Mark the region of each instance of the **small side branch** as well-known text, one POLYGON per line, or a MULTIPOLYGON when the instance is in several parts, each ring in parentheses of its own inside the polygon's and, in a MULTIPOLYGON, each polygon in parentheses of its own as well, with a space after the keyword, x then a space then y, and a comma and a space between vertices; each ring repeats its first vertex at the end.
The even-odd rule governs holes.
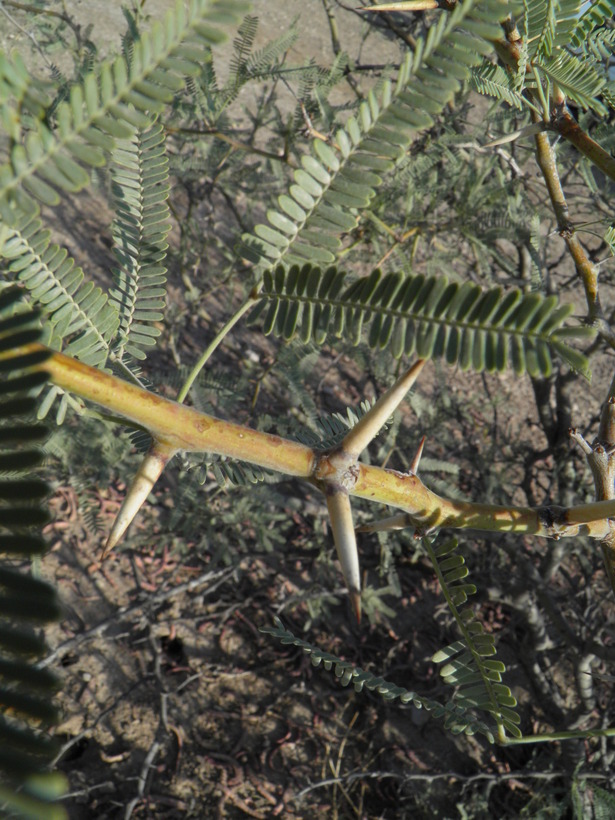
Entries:
POLYGON ((587 134, 582 129, 567 109, 565 104, 558 104, 555 113, 550 122, 549 127, 573 145, 595 166, 615 182, 615 159, 587 134))
POLYGON ((536 155, 539 166, 543 175, 556 218, 559 232, 565 242, 584 287, 589 319, 610 346, 615 348, 615 334, 605 318, 599 298, 598 269, 589 259, 579 240, 569 216, 568 207, 559 177, 554 153, 546 133, 542 132, 535 135, 536 155))

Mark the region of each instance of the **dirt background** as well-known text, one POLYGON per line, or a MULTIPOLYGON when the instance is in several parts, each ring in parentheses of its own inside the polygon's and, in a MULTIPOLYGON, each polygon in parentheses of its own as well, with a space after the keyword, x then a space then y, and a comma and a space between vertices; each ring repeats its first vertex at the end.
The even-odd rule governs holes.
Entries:
MULTIPOLYGON (((211 480, 200 504, 213 516, 234 515, 232 527, 219 526, 218 537, 229 542, 231 559, 219 560, 220 546, 212 540, 211 552, 194 551, 189 540, 180 548, 167 526, 178 479, 170 470, 134 527, 126 544, 101 566, 98 553, 138 459, 134 456, 124 476, 92 491, 102 532, 90 527, 70 482, 58 487, 51 504, 56 523, 49 530, 50 551, 42 571, 60 587, 67 615, 49 634, 51 654, 46 663, 59 670, 63 681, 60 768, 69 777, 69 818, 351 818, 372 819, 542 816, 543 795, 567 817, 570 777, 585 749, 556 746, 493 750, 474 738, 455 738, 422 712, 343 689, 332 675, 313 667, 300 649, 285 647, 258 631, 279 615, 297 636, 422 694, 443 699, 446 694, 430 656, 453 637, 433 572, 409 545, 397 562, 402 595, 382 598, 393 610, 358 626, 352 620, 335 563, 321 551, 327 540, 323 501, 316 493, 290 482, 276 485, 269 531, 258 531, 249 515, 237 515, 243 492, 268 494, 261 488, 217 493, 211 480), (309 601, 323 596, 329 596, 325 614, 312 617, 309 601), (232 552, 234 532, 238 542, 254 544, 248 553, 232 552)), ((513 609, 493 602, 506 571, 496 549, 467 540, 481 577, 492 579, 494 593, 480 602, 482 619, 499 638, 498 652, 509 668, 507 681, 531 716, 527 731, 556 727, 567 709, 579 709, 567 682, 574 669, 574 649, 549 637, 544 644, 551 654, 542 666, 527 648, 524 619, 513 609), (545 665, 556 674, 546 680, 545 665)), ((529 384, 510 377, 458 376, 446 378, 458 424, 458 452, 447 454, 466 462, 458 483, 469 497, 481 482, 472 467, 471 453, 486 453, 496 426, 505 452, 507 438, 543 447, 529 384), (484 391, 499 398, 490 405, 484 391)), ((52 220, 58 239, 105 284, 112 261, 108 236, 98 229, 107 209, 101 199, 68 199, 52 220)), ((300 14, 301 37, 289 60, 330 59, 331 40, 322 0, 255 0, 251 11, 261 18, 260 40, 279 34, 300 14)), ((334 411, 384 387, 331 349, 318 365, 319 404, 334 411)), ((336 4, 342 47, 364 62, 394 60, 396 45, 367 29, 358 14, 336 4)), ((69 11, 85 26, 93 22, 92 39, 114 49, 125 26, 119 3, 72 0, 69 11)), ((162 346, 158 372, 169 373, 209 342, 228 306, 214 299, 209 305, 211 324, 196 326, 180 352, 162 346)), ((595 421, 611 367, 607 361, 572 406, 584 430, 595 421)), ((241 368, 246 348, 266 363, 272 344, 241 330, 228 345, 224 366, 241 368)), ((577 565, 572 578, 555 578, 551 596, 583 595, 583 574, 577 565)), ((378 572, 379 544, 367 538, 361 545, 365 570, 373 580, 378 572)), ((19 12, 14 11, 1 36, 6 45, 25 43, 19 12)), ((599 596, 607 589, 598 559, 587 550, 582 555, 599 596)), ((439 401, 441 376, 432 371, 420 386, 427 402, 439 401)), ((287 412, 289 398, 271 391, 263 412, 287 412)), ((145 9, 155 17, 173 2, 146 0, 145 9)), ((599 691, 599 706, 605 715, 612 696, 607 682, 599 691)), ((505 462, 501 470, 521 475, 524 463, 505 462)), ((612 643, 613 619, 603 621, 606 644, 612 643)), ((591 772, 601 784, 609 775, 597 765, 591 772)), ((520 551, 530 554, 537 544, 520 539, 520 551)), ((406 410, 404 424, 417 425, 416 415, 406 410)), ((436 435, 431 454, 440 453, 436 435)), ((244 93, 237 105, 250 104, 244 93)), ((597 745, 586 749, 588 761, 597 745)))

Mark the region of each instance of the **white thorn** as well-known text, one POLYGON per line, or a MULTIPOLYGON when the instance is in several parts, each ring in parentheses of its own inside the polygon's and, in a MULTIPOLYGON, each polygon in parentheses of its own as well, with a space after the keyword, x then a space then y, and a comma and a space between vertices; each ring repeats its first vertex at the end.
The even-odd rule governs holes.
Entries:
POLYGON ((327 488, 326 500, 330 518, 331 527, 338 557, 344 578, 357 620, 360 621, 361 612, 360 607, 360 568, 355 534, 349 496, 343 489, 327 488))
POLYGON ((176 451, 159 442, 154 442, 141 464, 128 490, 123 503, 117 515, 101 555, 101 560, 105 559, 117 544, 144 503, 167 463, 176 451))
POLYGON ((340 445, 340 449, 353 458, 357 458, 373 439, 385 423, 396 410, 416 380, 426 362, 425 360, 418 360, 394 385, 381 396, 375 404, 348 433, 340 445))

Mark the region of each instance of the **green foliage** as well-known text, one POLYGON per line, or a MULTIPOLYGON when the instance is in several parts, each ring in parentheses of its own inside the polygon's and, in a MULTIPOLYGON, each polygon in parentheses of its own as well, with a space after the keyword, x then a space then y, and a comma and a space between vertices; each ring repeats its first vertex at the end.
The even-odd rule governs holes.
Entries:
POLYGON ((486 60, 473 71, 472 84, 478 92, 518 108, 530 108, 534 106, 525 88, 548 99, 554 83, 577 105, 603 116, 607 110, 601 97, 605 92, 610 78, 604 66, 608 64, 608 32, 596 31, 605 20, 608 9, 612 15, 612 3, 592 3, 585 13, 580 16, 581 4, 579 0, 524 0, 524 13, 522 17, 522 31, 521 58, 516 75, 486 60), (590 61, 579 59, 576 48, 593 57, 590 61), (603 54, 603 63, 595 59, 597 54, 603 54), (533 71, 533 78, 527 73, 533 71))
MULTIPOLYGON (((39 668, 36 662, 47 650, 37 628, 61 616, 56 589, 19 568, 18 561, 29 556, 40 556, 47 548, 39 533, 49 518, 44 502, 48 487, 35 473, 43 458, 37 447, 46 436, 46 430, 31 421, 36 402, 28 395, 31 389, 42 381, 40 374, 27 373, 27 367, 41 360, 41 354, 30 353, 0 361, 3 378, 0 389, 0 594, 0 798, 2 816, 37 817, 53 820, 65 817, 65 811, 51 804, 65 791, 64 778, 47 771, 57 752, 57 746, 45 731, 57 721, 57 712, 51 700, 58 686, 57 678, 47 670, 39 668)), ((18 304, 19 290, 6 288, 0 291, 0 353, 41 337, 35 316, 18 304)))
MULTIPOLYGON (((341 442, 345 436, 372 407, 374 403, 364 399, 358 407, 347 407, 344 414, 337 412, 318 418, 316 424, 317 433, 310 430, 302 430, 296 436, 300 441, 318 449, 325 449, 330 448, 341 442)), ((388 424, 381 428, 380 432, 384 432, 388 424)), ((393 422, 391 418, 389 424, 393 422)))
POLYGON ((143 349, 154 346, 160 331, 154 324, 163 320, 166 274, 165 261, 167 246, 165 238, 170 228, 167 200, 169 191, 167 160, 162 126, 157 124, 143 132, 137 131, 130 140, 118 140, 113 152, 112 192, 116 208, 116 217, 113 228, 114 240, 114 251, 119 267, 113 272, 116 286, 110 293, 110 303, 115 309, 119 318, 119 328, 114 339, 113 356, 122 360, 124 352, 138 359, 145 359, 146 355, 143 349))
POLYGON ((527 40, 530 44, 529 51, 530 58, 549 58, 558 47, 567 46, 571 38, 571 32, 575 29, 581 5, 580 0, 548 0, 542 3, 535 0, 524 0, 524 27, 527 40))
POLYGON ((475 585, 467 582, 468 571, 464 557, 457 552, 457 541, 453 538, 434 549, 429 539, 425 538, 423 542, 434 568, 444 595, 462 637, 435 653, 431 660, 438 664, 444 664, 440 669, 440 675, 447 684, 457 688, 452 701, 461 707, 483 710, 491 714, 498 727, 498 735, 502 740, 506 732, 517 738, 523 736, 519 728, 520 718, 514 708, 518 704, 507 685, 502 683, 502 675, 506 670, 505 664, 492 656, 496 655, 494 636, 485 632, 472 607, 465 607, 468 597, 476 592, 475 585))
MULTIPOLYGON (((310 288, 319 287, 319 302, 301 299, 310 267, 304 265, 301 276, 291 267, 285 292, 280 294, 282 274, 278 268, 276 298, 272 298, 264 328, 290 339, 300 330, 301 338, 322 344, 331 324, 337 337, 346 335, 357 345, 364 322, 371 322, 369 342, 376 349, 390 348, 396 357, 416 351, 422 356, 445 356, 450 363, 481 370, 505 369, 511 360, 516 372, 548 375, 552 368, 549 345, 575 368, 586 371, 586 361, 563 341, 562 335, 585 335, 585 329, 559 328, 566 309, 556 310, 551 299, 539 304, 537 297, 510 292, 497 307, 498 293, 439 279, 388 275, 380 282, 377 272, 345 289, 340 306, 332 304, 343 279, 329 270, 320 283, 316 269, 311 275, 310 288), (480 317, 494 314, 492 323, 480 317), (419 310, 407 311, 414 302, 419 310)), ((283 213, 269 213, 270 226, 257 226, 256 233, 266 244, 247 238, 247 246, 277 260, 308 258, 318 262, 331 262, 341 247, 341 235, 355 228, 358 210, 370 202, 383 173, 390 171, 415 132, 428 127, 470 71, 480 48, 476 38, 493 36, 497 27, 486 23, 481 5, 481 25, 473 19, 471 2, 447 19, 446 15, 402 65, 395 87, 387 80, 379 99, 374 92, 336 136, 335 149, 317 139, 312 156, 304 156, 288 196, 280 198, 283 213), (444 72, 451 59, 438 54, 448 47, 464 66, 461 75, 444 72), (422 112, 415 105, 421 94, 422 112)), ((117 216, 114 224, 115 252, 120 264, 110 299, 90 283, 82 284, 80 270, 56 247, 46 253, 48 238, 33 217, 22 215, 4 247, 12 268, 29 286, 46 311, 58 337, 78 335, 70 341, 66 352, 101 367, 109 355, 121 361, 125 351, 140 359, 154 343, 164 301, 167 169, 160 126, 139 135, 138 127, 147 122, 142 118, 131 123, 131 137, 114 134, 116 166, 114 187, 117 216)), ((149 72, 154 60, 150 46, 180 57, 161 57, 158 80, 178 69, 173 59, 186 59, 183 43, 207 32, 194 8, 186 20, 175 19, 176 33, 167 35, 165 50, 156 29, 138 38, 127 57, 118 58, 149 72)), ((275 42, 258 55, 250 54, 257 24, 252 17, 245 21, 234 46, 233 82, 236 88, 282 54, 291 41, 275 42)), ((72 91, 94 109, 112 94, 102 80, 105 66, 100 72, 101 94, 72 91)), ((474 73, 475 84, 485 90, 494 78, 474 73)), ((146 110, 156 112, 170 97, 166 93, 146 110)), ((265 272, 265 294, 273 297, 270 275, 265 272)), ((497 4, 487 4, 496 23, 501 12, 497 4)), ((58 418, 62 420, 68 403, 64 396, 58 418)), ((126 69, 126 84, 138 68, 126 69)))
POLYGON ((379 269, 344 288, 345 274, 332 267, 323 272, 309 265, 294 266, 288 272, 279 265, 273 273, 266 272, 263 281, 263 298, 253 313, 252 322, 265 312, 263 331, 291 340, 296 337, 322 345, 329 334, 360 344, 364 328, 370 347, 379 350, 389 349, 396 358, 415 353, 421 358, 445 358, 449 364, 476 370, 503 371, 512 366, 517 374, 550 375, 553 368, 550 348, 576 369, 587 374, 587 359, 568 345, 566 339, 593 337, 592 328, 563 326, 563 322, 573 311, 572 305, 559 306, 556 296, 544 297, 537 293, 524 294, 516 289, 504 294, 499 287, 486 290, 470 283, 449 282, 447 277, 404 276, 400 274, 382 275, 379 269))
POLYGON ((596 820, 607 820, 612 817, 615 810, 615 797, 604 789, 594 784, 590 785, 586 782, 579 783, 575 780, 572 786, 572 804, 574 820, 583 820, 590 816, 596 820))
POLYGON ((593 0, 585 9, 578 19, 577 23, 570 36, 572 46, 578 48, 583 46, 587 41, 605 33, 600 27, 609 22, 615 13, 615 3, 611 0, 593 0))
POLYGON ((23 214, 12 227, 2 226, 4 241, 0 252, 5 259, 9 260, 8 271, 31 292, 32 300, 44 311, 48 335, 53 346, 58 346, 62 339, 69 338, 69 343, 63 348, 65 352, 93 366, 104 366, 110 349, 110 340, 117 330, 118 315, 106 294, 90 280, 84 282, 84 273, 68 255, 67 251, 55 244, 50 244, 50 232, 43 227, 35 209, 32 213, 23 214))
POLYGON ((524 105, 524 98, 514 87, 515 82, 514 76, 507 72, 500 66, 496 64, 487 63, 479 68, 473 69, 470 79, 471 85, 478 93, 503 101, 518 109, 522 109, 524 105))
POLYGON ((420 696, 414 692, 399 686, 322 650, 303 640, 295 637, 291 632, 285 629, 280 619, 275 618, 276 627, 261 627, 261 632, 274 636, 284 645, 295 645, 302 649, 305 654, 309 655, 311 663, 316 667, 322 664, 327 671, 333 670, 342 686, 348 686, 351 682, 356 692, 361 692, 364 688, 379 695, 386 701, 398 700, 404 704, 412 703, 418 709, 424 708, 434 718, 443 719, 445 728, 455 734, 464 733, 468 735, 482 734, 491 742, 495 742, 495 738, 489 726, 469 713, 464 706, 450 702, 444 705, 432 699, 420 696))
POLYGON ((225 488, 230 484, 236 486, 244 486, 263 482, 270 473, 263 469, 247 463, 224 457, 206 457, 199 460, 185 463, 188 469, 195 470, 198 483, 202 486, 212 475, 220 488, 225 488))
POLYGON ((385 81, 379 94, 370 91, 367 100, 360 104, 358 114, 350 118, 344 127, 337 130, 332 146, 319 139, 313 141, 313 153, 302 157, 300 169, 294 172, 294 183, 278 201, 279 209, 267 212, 269 225, 257 225, 254 236, 244 236, 244 254, 258 263, 260 270, 274 264, 331 264, 342 247, 341 235, 352 230, 357 224, 358 212, 368 206, 382 180, 382 175, 392 170, 405 152, 413 136, 433 125, 435 118, 453 98, 483 56, 492 52, 488 39, 498 37, 502 8, 499 2, 467 3, 458 5, 450 16, 443 16, 400 67, 396 84, 385 81))
POLYGON ((283 64, 284 58, 289 49, 295 44, 299 36, 296 25, 296 20, 283 34, 271 41, 263 48, 257 51, 253 48, 258 26, 258 18, 246 16, 237 31, 237 36, 233 44, 233 54, 229 64, 230 78, 226 85, 225 96, 229 102, 236 98, 242 86, 255 79, 265 77, 269 80, 275 78, 276 74, 283 71, 283 64))
MULTIPOLYGON (((236 37, 233 42, 233 51, 228 68, 228 76, 222 86, 218 81, 210 49, 204 53, 199 73, 187 80, 187 93, 184 99, 174 99, 175 117, 184 116, 188 129, 192 128, 195 121, 201 121, 206 128, 218 128, 223 134, 232 131, 232 124, 227 111, 246 84, 258 79, 282 77, 285 71, 284 63, 287 52, 297 40, 298 34, 296 27, 291 25, 284 33, 270 41, 260 50, 254 51, 254 43, 258 28, 258 18, 246 16, 238 28, 236 37)), ((312 73, 299 71, 300 76, 312 73)))
POLYGON ((209 21, 232 22, 245 5, 237 0, 192 0, 188 13, 180 0, 166 16, 164 23, 157 22, 133 44, 129 60, 122 56, 103 62, 96 71, 86 74, 83 82, 72 85, 69 100, 59 105, 56 112, 57 127, 52 130, 42 117, 45 101, 28 93, 27 71, 20 61, 13 63, 6 58, 2 67, 8 88, 16 88, 33 116, 13 131, 9 162, 0 167, 0 213, 9 224, 15 219, 14 208, 32 210, 31 197, 46 204, 58 204, 59 191, 78 191, 90 182, 86 168, 105 164, 105 151, 112 149, 116 139, 130 139, 135 129, 148 127, 152 116, 162 111, 185 82, 184 78, 198 73, 202 49, 223 39, 223 34, 209 21))
POLYGON ((426 708, 432 717, 444 719, 445 727, 454 734, 483 734, 491 743, 506 742, 507 733, 514 738, 521 738, 520 718, 514 707, 518 704, 509 687, 502 682, 502 676, 506 671, 505 663, 494 657, 496 653, 494 637, 485 631, 472 608, 466 605, 468 597, 476 593, 476 585, 467 582, 468 571, 463 556, 457 552, 458 542, 452 538, 434 549, 429 538, 423 538, 423 544, 432 563, 442 590, 460 633, 461 637, 434 654, 431 660, 441 666, 440 675, 446 684, 456 689, 448 704, 441 704, 385 680, 295 637, 276 617, 276 627, 261 628, 262 632, 273 635, 284 644, 299 646, 308 656, 315 667, 322 663, 327 672, 332 669, 344 687, 352 683, 358 693, 364 688, 379 694, 386 700, 398 700, 402 703, 412 703, 419 708, 426 708), (474 713, 487 712, 495 723, 491 726, 474 713))
POLYGON ((542 62, 540 67, 542 72, 553 82, 557 84, 568 97, 583 108, 592 109, 601 114, 605 113, 606 109, 602 103, 597 99, 603 90, 606 82, 605 78, 600 76, 597 72, 574 56, 563 51, 556 56, 542 62))

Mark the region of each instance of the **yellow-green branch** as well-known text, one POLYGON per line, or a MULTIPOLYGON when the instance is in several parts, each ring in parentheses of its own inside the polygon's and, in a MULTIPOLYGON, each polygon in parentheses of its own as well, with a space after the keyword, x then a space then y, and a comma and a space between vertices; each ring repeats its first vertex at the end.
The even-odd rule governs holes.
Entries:
MULTIPOLYGON (((154 438, 173 449, 191 452, 208 452, 239 459, 293 476, 308 477, 313 473, 314 454, 311 448, 274 435, 249 429, 240 425, 218 419, 152 393, 59 353, 54 353, 41 368, 45 370, 54 384, 147 429, 154 438)), ((27 348, 18 348, 13 355, 21 355, 27 348)), ((31 345, 26 350, 34 349, 39 346, 31 345)))
MULTIPOLYGON (((46 370, 52 383, 147 429, 156 440, 170 450, 214 453, 238 459, 291 476, 304 478, 321 488, 342 481, 334 454, 318 453, 308 446, 216 418, 156 395, 59 353, 55 352, 38 368, 46 370)), ((349 469, 343 479, 343 486, 349 494, 403 510, 408 516, 406 522, 425 530, 448 527, 555 537, 582 535, 603 539, 610 529, 608 516, 615 516, 615 501, 603 501, 568 509, 553 507, 537 509, 501 506, 445 499, 429 490, 416 476, 359 463, 349 469)), ((44 348, 33 344, 2 354, 1 358, 24 355, 44 348)))

